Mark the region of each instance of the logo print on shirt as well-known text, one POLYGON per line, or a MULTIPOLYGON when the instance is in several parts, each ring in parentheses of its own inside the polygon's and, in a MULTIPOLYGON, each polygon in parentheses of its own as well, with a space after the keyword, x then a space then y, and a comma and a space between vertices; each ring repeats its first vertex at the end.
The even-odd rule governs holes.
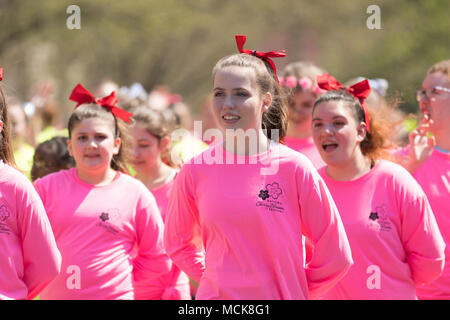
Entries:
POLYGON ((101 221, 100 223, 100 221, 95 225, 103 228, 107 231, 115 235, 117 235, 120 231, 120 229, 115 225, 111 222, 115 222, 119 216, 118 211, 118 209, 108 209, 104 212, 103 212, 98 216, 101 221))
POLYGON ((109 214, 104 212, 100 215, 99 219, 100 218, 104 223, 106 220, 109 220, 109 214))
POLYGON ((374 221, 378 219, 379 219, 378 213, 376 212, 371 212, 369 218, 370 219, 374 221))
POLYGON ((269 191, 267 190, 260 190, 260 192, 258 196, 259 197, 263 200, 265 200, 270 197, 269 195, 269 191))
POLYGON ((374 212, 370 212, 369 217, 368 227, 377 231, 389 231, 392 229, 391 222, 389 218, 388 210, 386 204, 382 204, 382 205, 376 207, 374 212))
POLYGON ((10 234, 10 229, 8 225, 9 224, 3 223, 3 222, 10 217, 10 213, 8 209, 5 205, 1 205, 0 208, 0 233, 10 234))
POLYGON ((283 192, 279 185, 276 181, 271 184, 267 184, 264 189, 260 190, 258 197, 264 201, 257 201, 256 206, 264 206, 267 210, 272 211, 283 213, 284 209, 282 206, 282 202, 278 201, 278 199, 283 192))

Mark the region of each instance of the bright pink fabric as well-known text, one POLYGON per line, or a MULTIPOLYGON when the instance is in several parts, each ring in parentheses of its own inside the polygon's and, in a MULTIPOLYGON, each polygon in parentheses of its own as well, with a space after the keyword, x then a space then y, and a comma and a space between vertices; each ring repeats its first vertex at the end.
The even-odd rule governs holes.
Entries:
POLYGON ((354 264, 343 279, 322 298, 328 299, 402 299, 416 299, 416 285, 432 281, 440 275, 444 262, 444 243, 428 201, 423 191, 411 175, 402 166, 380 159, 370 172, 359 178, 351 181, 338 181, 327 176, 326 167, 319 170, 336 203, 346 230, 352 251, 354 264))
POLYGON ((301 153, 305 155, 313 164, 316 169, 320 169, 322 167, 326 165, 326 164, 321 157, 319 152, 314 142, 312 137, 304 138, 296 138, 287 136, 285 139, 285 145, 296 151, 301 153))
POLYGON ((0 163, 0 285, 0 299, 32 299, 37 296, 44 287, 60 273, 61 256, 56 245, 55 239, 41 200, 29 180, 15 169, 6 164, 0 163))
POLYGON ((418 288, 417 292, 419 299, 450 299, 450 154, 446 154, 435 149, 430 157, 414 174, 414 176, 423 189, 428 198, 441 232, 446 244, 446 261, 444 270, 440 278, 426 286, 418 288))
POLYGON ((165 244, 168 253, 176 264, 199 284, 196 298, 200 300, 213 299, 308 299, 322 294, 331 287, 345 274, 352 262, 350 248, 336 207, 323 181, 306 157, 281 144, 275 144, 266 152, 253 156, 237 156, 227 152, 219 144, 210 148, 184 165, 181 169, 171 193, 166 219, 165 244), (311 261, 304 268, 302 233, 310 238, 316 249, 311 261), (215 159, 216 164, 211 164, 211 156, 215 159))
MULTIPOLYGON (((192 300, 191 293, 190 281, 186 273, 180 271, 180 269, 174 264, 171 271, 171 278, 169 286, 166 288, 162 297, 163 300, 192 300)), ((170 192, 174 184, 175 179, 172 179, 161 186, 157 188, 150 190, 154 196, 162 216, 163 220, 165 220, 165 218, 170 192)))
POLYGON ((114 181, 105 186, 94 186, 86 183, 78 178, 76 169, 74 168, 49 175, 35 181, 35 186, 44 203, 57 243, 62 255, 62 263, 61 274, 41 293, 41 299, 136 299, 160 299, 167 284, 167 275, 171 267, 171 263, 163 248, 163 222, 153 196, 141 182, 127 175, 120 173, 114 181), (130 255, 136 243, 137 255, 133 260, 130 255), (75 270, 79 270, 79 289, 77 285, 77 274, 75 270))

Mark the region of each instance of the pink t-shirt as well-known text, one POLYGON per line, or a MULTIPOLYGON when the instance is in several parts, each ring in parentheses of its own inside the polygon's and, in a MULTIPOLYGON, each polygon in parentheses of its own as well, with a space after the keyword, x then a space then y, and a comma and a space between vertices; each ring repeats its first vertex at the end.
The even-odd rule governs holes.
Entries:
POLYGON ((53 229, 56 241, 62 255, 62 263, 61 274, 41 293, 41 299, 103 299, 160 299, 167 284, 167 275, 171 267, 171 263, 163 248, 163 222, 153 196, 141 182, 120 172, 114 181, 105 186, 94 186, 79 179, 75 168, 48 175, 35 181, 35 186, 43 202, 53 229), (137 243, 137 255, 133 260, 130 253, 137 243))
POLYGON ((345 273, 352 263, 350 248, 336 207, 323 181, 306 157, 281 144, 273 144, 268 151, 254 156, 237 156, 227 152, 218 143, 184 165, 178 175, 170 197, 166 219, 165 242, 167 251, 175 263, 199 284, 196 298, 200 300, 211 299, 306 299, 320 295, 334 285, 345 273), (303 255, 302 232, 310 239, 317 249, 308 264, 304 266, 303 255))
POLYGON ((427 286, 419 287, 417 291, 419 299, 450 299, 450 155, 433 149, 433 152, 426 162, 422 164, 414 174, 414 176, 423 189, 427 196, 446 244, 446 262, 444 270, 440 278, 427 286))
MULTIPOLYGON (((171 270, 172 278, 168 287, 166 288, 162 297, 163 300, 192 300, 191 292, 190 281, 186 273, 180 271, 180 269, 175 265, 173 265, 171 270)), ((150 190, 154 196, 161 214, 164 222, 166 213, 170 192, 174 184, 175 178, 177 173, 175 170, 170 180, 161 186, 157 188, 150 190)))
POLYGON ((286 136, 285 141, 285 145, 292 149, 301 153, 305 155, 313 164, 316 169, 320 169, 322 167, 326 165, 326 164, 321 157, 319 152, 316 147, 313 140, 312 136, 305 138, 297 138, 286 136))
POLYGON ((329 177, 324 166, 319 172, 327 185, 336 203, 346 230, 352 251, 354 264, 343 279, 322 298, 326 299, 381 299, 385 300, 396 299, 416 299, 416 285, 432 281, 440 275, 444 262, 444 243, 428 201, 423 191, 410 174, 401 166, 385 160, 379 160, 369 172, 360 178, 350 181, 338 181, 329 177))
POLYGON ((33 299, 52 280, 60 273, 61 256, 56 245, 55 239, 42 202, 29 180, 15 169, 0 161, 0 286, 0 300, 7 299, 33 299))

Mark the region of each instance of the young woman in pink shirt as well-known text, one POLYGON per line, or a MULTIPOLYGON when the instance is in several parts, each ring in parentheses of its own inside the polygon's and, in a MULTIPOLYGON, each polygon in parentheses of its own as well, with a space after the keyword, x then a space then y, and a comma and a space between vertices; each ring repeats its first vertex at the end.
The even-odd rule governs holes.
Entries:
POLYGON ((426 286, 418 287, 417 292, 419 299, 450 299, 450 176, 450 60, 444 60, 433 65, 429 70, 422 84, 421 90, 417 92, 417 98, 423 117, 421 125, 410 135, 410 169, 417 181, 421 186, 427 196, 446 244, 446 261, 443 273, 437 280, 426 286), (430 131, 433 137, 427 136, 430 131))
POLYGON ((289 64, 284 68, 280 79, 280 83, 288 97, 288 128, 285 140, 285 144, 296 151, 303 153, 312 162, 316 169, 318 169, 325 165, 313 141, 311 133, 311 126, 312 108, 315 100, 322 91, 317 85, 316 78, 319 75, 325 73, 323 69, 313 63, 306 61, 298 61, 289 64))
POLYGON ((213 69, 213 111, 216 122, 224 134, 217 144, 192 159, 181 168, 172 190, 166 215, 165 243, 168 254, 179 267, 200 284, 195 298, 200 300, 211 299, 307 299, 319 296, 328 290, 345 274, 352 262, 350 248, 336 207, 324 183, 311 163, 305 156, 279 143, 284 139, 286 132, 286 108, 277 83, 275 67, 270 57, 284 56, 283 52, 275 51, 267 53, 243 49, 245 36, 236 36, 240 54, 231 55, 220 60, 213 69), (302 239, 303 233, 314 245, 316 250, 309 261, 304 261, 302 239))
POLYGON ((171 263, 163 248, 163 222, 154 197, 142 183, 127 174, 126 162, 128 149, 126 130, 124 121, 129 122, 131 114, 117 107, 115 92, 104 98, 96 99, 80 84, 73 91, 70 99, 78 103, 69 120, 68 128, 69 134, 68 148, 76 163, 76 167, 48 175, 35 181, 35 186, 44 203, 62 258, 61 274, 42 292, 41 299, 102 299, 161 299, 168 282, 168 273, 171 267, 171 263))
MULTIPOLYGON (((169 153, 170 139, 169 135, 171 132, 172 126, 162 113, 147 106, 142 106, 133 110, 133 115, 134 123, 131 129, 131 133, 133 142, 133 156, 131 163, 136 172, 136 177, 152 192, 164 221, 170 192, 175 180, 177 170, 162 161, 162 155, 169 153)), ((191 291, 188 276, 174 265, 172 268, 172 281, 165 291, 162 299, 169 300, 191 300, 191 291)))
POLYGON ((318 85, 323 89, 328 91, 319 97, 314 104, 312 123, 312 129, 314 141, 327 165, 319 170, 336 203, 346 230, 352 251, 354 264, 342 280, 321 298, 329 299, 416 299, 416 287, 422 284, 431 282, 441 274, 444 263, 444 243, 426 195, 410 174, 402 166, 380 159, 385 145, 383 126, 377 122, 368 111, 364 101, 370 92, 370 86, 366 79, 346 89, 334 78, 326 74, 318 77, 318 85))
MULTIPOLYGON (((42 202, 29 180, 15 168, 12 146, 6 98, 0 86, 0 253, 0 300, 7 299, 33 299, 39 294, 41 290, 57 276, 60 271, 61 261, 61 256, 56 245, 55 239, 42 202)), ((0 80, 2 80, 3 71, 0 67, 0 80)))

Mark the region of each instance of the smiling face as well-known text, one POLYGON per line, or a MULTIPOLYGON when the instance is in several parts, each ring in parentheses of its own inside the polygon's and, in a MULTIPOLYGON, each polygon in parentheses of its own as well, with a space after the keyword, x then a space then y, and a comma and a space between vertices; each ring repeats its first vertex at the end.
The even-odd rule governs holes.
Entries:
MULTIPOLYGON (((438 135, 441 133, 445 133, 446 128, 450 119, 450 92, 437 91, 429 96, 431 97, 423 97, 419 102, 420 110, 424 113, 428 113, 433 122, 434 123, 430 126, 430 130, 434 135, 438 135)), ((450 88, 450 80, 448 76, 441 72, 435 72, 426 76, 423 82, 421 90, 431 91, 430 88, 437 87, 450 88)))
POLYGON ((229 66, 216 71, 214 78, 213 101, 213 114, 219 127, 223 130, 230 129, 234 130, 239 129, 247 130, 251 129, 258 130, 262 128, 262 114, 269 108, 271 101, 271 97, 270 93, 261 93, 256 81, 256 73, 252 68, 246 67, 229 66))
POLYGON ((70 154, 75 160, 78 169, 85 173, 94 173, 107 171, 110 167, 111 161, 113 156, 119 153, 121 143, 121 139, 114 136, 114 129, 108 120, 97 118, 87 118, 76 124, 71 131, 71 136, 68 143, 70 154))
POLYGON ((147 172, 158 166, 161 162, 161 154, 163 151, 163 146, 158 138, 151 134, 147 131, 144 125, 137 122, 131 130, 131 134, 133 139, 133 157, 132 164, 137 173, 147 172))
POLYGON ((312 118, 312 136, 322 158, 328 165, 337 166, 342 166, 347 164, 360 150, 360 143, 364 139, 366 132, 364 123, 358 123, 351 109, 346 102, 337 100, 337 101, 323 101, 315 107, 312 118))

